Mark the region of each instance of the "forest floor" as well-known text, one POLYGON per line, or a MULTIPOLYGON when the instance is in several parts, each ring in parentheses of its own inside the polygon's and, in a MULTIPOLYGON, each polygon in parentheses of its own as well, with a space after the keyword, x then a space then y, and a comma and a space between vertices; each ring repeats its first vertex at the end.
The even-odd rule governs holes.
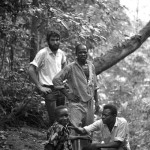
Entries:
POLYGON ((46 138, 46 130, 42 129, 33 128, 26 126, 25 127, 17 128, 10 128, 6 130, 4 130, 0 129, 0 150, 44 150, 44 146, 43 143, 45 142, 46 138))

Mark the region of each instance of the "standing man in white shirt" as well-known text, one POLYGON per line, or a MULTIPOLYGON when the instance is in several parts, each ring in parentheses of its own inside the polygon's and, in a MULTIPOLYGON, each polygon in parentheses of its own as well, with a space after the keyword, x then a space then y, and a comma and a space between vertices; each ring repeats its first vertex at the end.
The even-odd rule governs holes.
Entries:
POLYGON ((52 125, 55 119, 54 116, 54 111, 56 107, 57 106, 66 104, 65 103, 65 97, 59 91, 54 88, 52 81, 55 75, 65 66, 66 62, 66 57, 63 51, 59 49, 60 41, 60 35, 59 31, 55 30, 50 30, 52 31, 48 31, 46 38, 48 45, 48 47, 46 47, 40 50, 36 55, 33 61, 31 62, 30 63, 29 70, 29 74, 33 82, 41 93, 43 93, 45 98, 45 102, 49 117, 49 121, 50 125, 52 125))

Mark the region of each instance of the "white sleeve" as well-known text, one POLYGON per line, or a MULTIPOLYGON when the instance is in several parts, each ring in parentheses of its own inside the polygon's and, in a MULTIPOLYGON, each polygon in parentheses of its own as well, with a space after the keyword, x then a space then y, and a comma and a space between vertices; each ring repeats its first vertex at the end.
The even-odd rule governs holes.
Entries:
POLYGON ((115 137, 115 140, 113 141, 124 141, 127 137, 128 139, 129 130, 127 121, 122 122, 119 126, 119 128, 115 137))
POLYGON ((41 49, 36 55, 34 59, 30 64, 31 64, 37 67, 38 68, 40 68, 44 62, 43 59, 44 61, 44 53, 41 49))
POLYGON ((96 131, 101 130, 102 124, 102 120, 99 120, 95 122, 94 123, 84 127, 84 128, 88 133, 96 131))

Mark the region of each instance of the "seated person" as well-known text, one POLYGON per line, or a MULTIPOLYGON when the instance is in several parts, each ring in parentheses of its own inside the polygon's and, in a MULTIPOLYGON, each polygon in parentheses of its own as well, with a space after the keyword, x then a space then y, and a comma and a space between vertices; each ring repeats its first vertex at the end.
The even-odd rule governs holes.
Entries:
POLYGON ((48 130, 47 137, 47 141, 48 139, 46 146, 45 145, 45 150, 72 150, 72 142, 70 141, 80 139, 90 140, 90 137, 88 136, 72 136, 70 135, 71 131, 71 128, 69 128, 70 121, 69 118, 68 110, 66 106, 58 106, 55 110, 56 121, 54 123, 48 130))
POLYGON ((100 131, 102 137, 102 141, 101 142, 93 143, 83 148, 82 150, 130 150, 129 139, 129 133, 128 124, 125 118, 119 117, 117 117, 117 109, 114 105, 110 104, 108 104, 103 107, 102 118, 99 120, 98 120, 92 124, 84 127, 78 127, 74 125, 74 130, 78 133, 83 135, 94 131, 100 131))

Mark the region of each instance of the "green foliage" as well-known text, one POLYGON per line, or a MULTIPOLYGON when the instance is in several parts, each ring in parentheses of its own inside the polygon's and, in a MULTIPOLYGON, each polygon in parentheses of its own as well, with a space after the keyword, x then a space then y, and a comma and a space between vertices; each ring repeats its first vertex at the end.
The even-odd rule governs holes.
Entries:
POLYGON ((24 125, 24 123, 35 126, 46 126, 46 123, 45 125, 43 124, 48 122, 46 121, 47 122, 44 121, 45 113, 45 109, 41 102, 43 99, 36 91, 33 85, 30 83, 28 75, 26 71, 26 70, 21 69, 16 72, 11 72, 11 71, 5 74, 5 76, 1 76, 0 80, 1 82, 1 90, 0 99, 1 103, 0 108, 1 117, 0 118, 1 122, 5 119, 7 119, 9 115, 13 113, 13 114, 17 115, 15 117, 10 119, 8 122, 6 120, 6 124, 13 125, 13 126, 24 125))

